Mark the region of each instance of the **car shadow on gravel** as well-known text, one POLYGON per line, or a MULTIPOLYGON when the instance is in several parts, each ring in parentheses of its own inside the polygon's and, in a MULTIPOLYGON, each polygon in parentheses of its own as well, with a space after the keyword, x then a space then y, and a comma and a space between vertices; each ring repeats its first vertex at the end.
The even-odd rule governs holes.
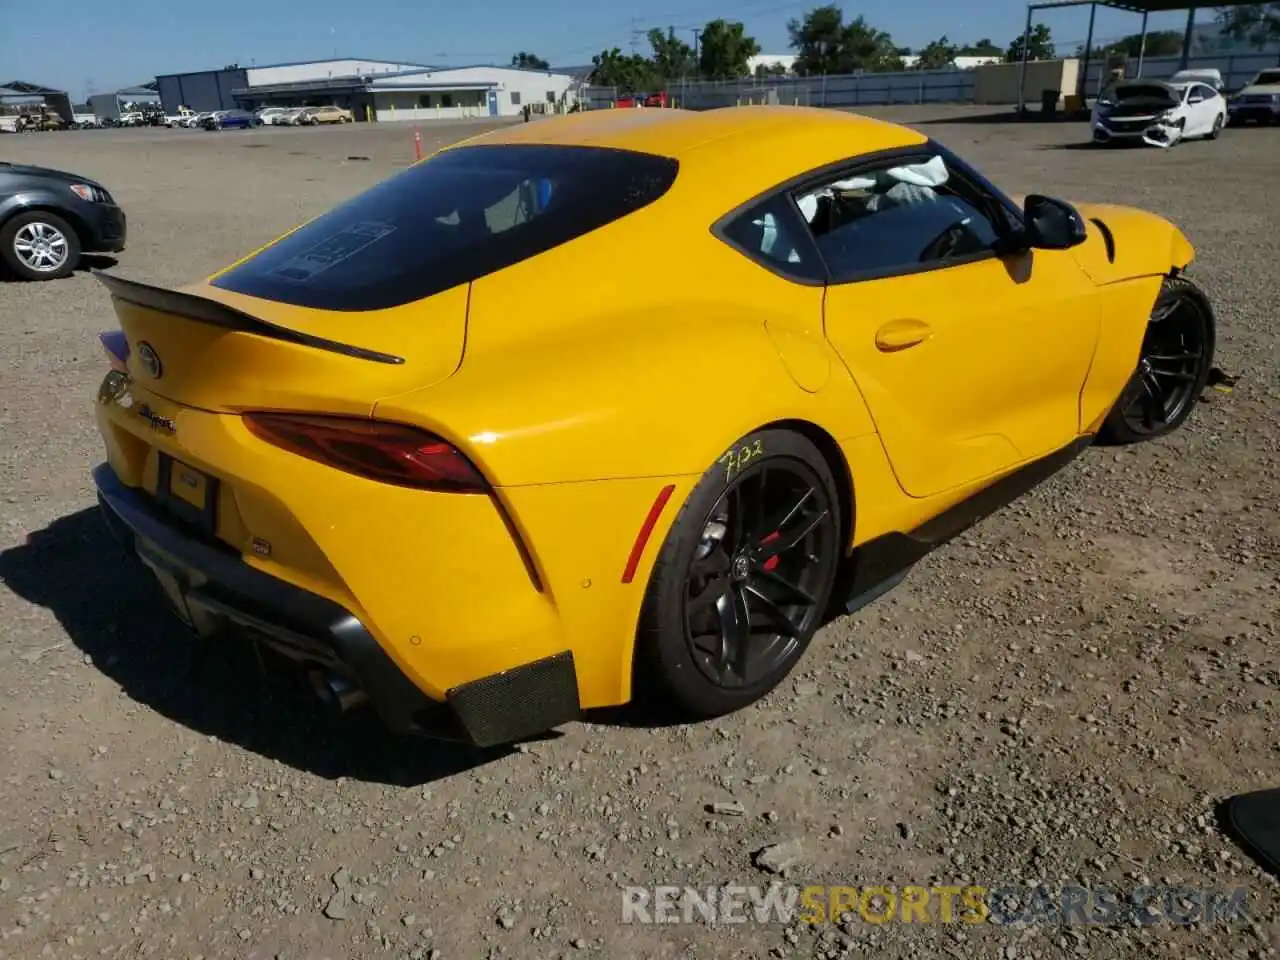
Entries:
POLYGON ((201 734, 211 736, 326 779, 344 778, 402 786, 420 785, 475 768, 511 752, 506 748, 483 751, 461 745, 391 735, 367 709, 334 720, 325 715, 300 673, 261 655, 249 641, 199 642, 169 610, 165 598, 148 571, 113 538, 95 507, 58 519, 30 536, 25 543, 0 553, 0 581, 22 599, 52 611, 74 645, 132 699, 201 734))

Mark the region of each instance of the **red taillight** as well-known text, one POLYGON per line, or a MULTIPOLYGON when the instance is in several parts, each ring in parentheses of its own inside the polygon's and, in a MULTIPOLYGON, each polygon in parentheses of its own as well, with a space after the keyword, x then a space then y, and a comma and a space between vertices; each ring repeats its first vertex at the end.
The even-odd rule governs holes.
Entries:
POLYGON ((488 483, 470 461, 451 445, 433 434, 402 424, 342 417, 267 413, 244 414, 244 419, 251 432, 265 441, 299 455, 360 476, 394 485, 444 492, 482 493, 490 491, 488 483))
POLYGON ((113 330, 100 333, 99 337, 112 369, 127 373, 127 362, 130 350, 126 335, 121 330, 113 330))

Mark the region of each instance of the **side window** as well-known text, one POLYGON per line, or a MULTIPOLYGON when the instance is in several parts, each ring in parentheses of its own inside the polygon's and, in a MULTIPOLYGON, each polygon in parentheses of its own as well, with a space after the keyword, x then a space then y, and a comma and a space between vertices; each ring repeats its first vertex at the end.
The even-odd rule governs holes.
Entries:
POLYGON ((810 238, 804 235, 805 225, 797 218, 790 198, 784 194, 778 194, 742 212, 721 229, 722 237, 746 255, 781 273, 800 280, 825 280, 825 269, 814 255, 810 238))
POLYGON ((961 177, 957 177, 940 154, 867 168, 801 192, 795 200, 834 281, 841 282, 943 267, 992 255, 997 241, 1008 228, 1007 215, 996 199, 961 177))

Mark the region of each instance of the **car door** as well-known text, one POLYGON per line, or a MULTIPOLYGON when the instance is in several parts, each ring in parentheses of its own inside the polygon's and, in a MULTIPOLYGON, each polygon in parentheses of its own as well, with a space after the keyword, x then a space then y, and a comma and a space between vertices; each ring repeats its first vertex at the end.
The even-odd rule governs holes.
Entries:
POLYGON ((1202 115, 1203 121, 1202 133, 1207 134, 1212 132, 1218 119, 1224 108, 1224 102, 1219 93, 1207 84, 1198 84, 1197 88, 1202 100, 1197 106, 1202 115))
POLYGON ((794 194, 830 276, 824 302, 825 331, 861 389, 900 485, 910 496, 925 497, 1008 470, 1070 444, 1081 432, 1079 399, 1100 331, 1097 289, 1068 251, 1021 251, 1015 241, 1020 215, 1015 205, 943 148, 934 147, 863 163, 794 194))

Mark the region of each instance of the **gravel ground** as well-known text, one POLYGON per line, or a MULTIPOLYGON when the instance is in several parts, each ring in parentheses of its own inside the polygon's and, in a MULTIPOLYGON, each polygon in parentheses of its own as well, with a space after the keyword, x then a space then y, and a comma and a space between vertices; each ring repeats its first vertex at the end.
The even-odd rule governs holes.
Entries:
MULTIPOLYGON (((1280 784, 1278 444, 1275 231, 1280 213, 1274 182, 1280 130, 1246 129, 1165 152, 1075 150, 1083 125, 996 123, 969 109, 881 111, 926 130, 979 165, 1006 189, 1136 204, 1173 218, 1200 250, 1194 272, 1218 305, 1220 366, 1242 378, 1233 394, 1214 393, 1176 437, 1127 451, 1094 449, 1049 483, 924 562, 895 593, 821 633, 798 672, 760 706, 711 724, 657 729, 601 717, 529 746, 483 754, 384 736, 368 717, 328 723, 289 673, 262 671, 249 650, 195 651, 146 578, 124 564, 93 511, 88 471, 102 453, 88 410, 103 369, 95 334, 113 323, 105 291, 86 273, 56 284, 0 284, 0 808, 0 957, 766 957, 1265 957, 1280 945, 1280 886, 1253 866, 1217 829, 1213 805, 1225 795, 1280 784), (855 914, 843 924, 622 924, 622 885, 768 883, 756 852, 788 841, 786 882, 858 885, 1180 885, 1248 890, 1249 922, 1094 926, 870 923, 855 914)), ((0 137, 0 157, 81 171, 106 182, 130 213, 131 246, 119 259, 122 274, 173 285, 202 276, 412 160, 412 128, 384 126, 228 133, 135 130, 0 137)), ((424 147, 480 131, 484 125, 423 126, 424 147)))

